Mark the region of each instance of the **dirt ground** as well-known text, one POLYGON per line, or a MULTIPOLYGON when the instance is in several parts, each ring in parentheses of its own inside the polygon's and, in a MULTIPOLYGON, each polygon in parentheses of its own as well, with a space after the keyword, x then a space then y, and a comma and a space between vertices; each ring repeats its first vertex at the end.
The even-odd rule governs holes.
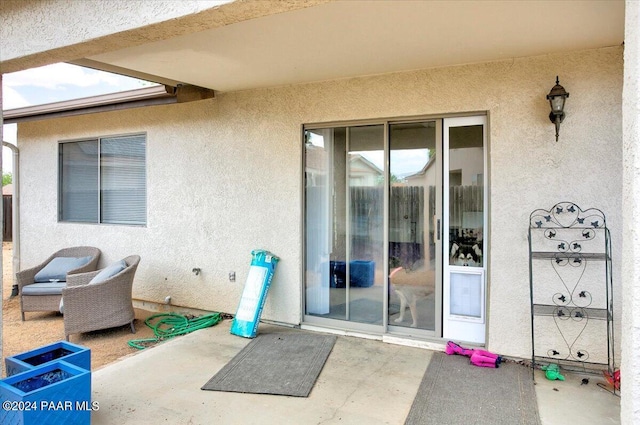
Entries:
MULTIPOLYGON (((10 356, 65 339, 63 320, 63 316, 55 312, 27 312, 25 322, 21 321, 19 297, 10 298, 12 288, 14 281, 12 270, 12 259, 11 242, 3 242, 3 303, 2 307, 3 327, 2 341, 4 358, 10 356)), ((95 370, 124 356, 133 355, 141 351, 128 346, 128 341, 133 339, 150 338, 154 337, 153 330, 144 324, 144 320, 154 313, 142 310, 136 310, 136 334, 132 334, 128 324, 122 327, 81 334, 71 335, 70 342, 91 348, 91 356, 92 370, 95 370)), ((4 364, 2 364, 2 376, 5 376, 4 364)))

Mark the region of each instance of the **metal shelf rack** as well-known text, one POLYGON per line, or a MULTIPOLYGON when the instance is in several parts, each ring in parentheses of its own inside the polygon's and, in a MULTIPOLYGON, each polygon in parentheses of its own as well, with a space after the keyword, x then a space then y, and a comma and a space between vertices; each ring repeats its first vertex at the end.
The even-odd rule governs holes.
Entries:
POLYGON ((602 211, 594 208, 583 210, 572 202, 560 202, 548 210, 536 209, 530 215, 528 237, 531 308, 532 356, 532 370, 541 365, 556 363, 567 369, 585 372, 608 372, 612 377, 615 370, 613 317, 613 294, 611 270, 611 247, 609 230, 606 225, 606 217, 602 211))

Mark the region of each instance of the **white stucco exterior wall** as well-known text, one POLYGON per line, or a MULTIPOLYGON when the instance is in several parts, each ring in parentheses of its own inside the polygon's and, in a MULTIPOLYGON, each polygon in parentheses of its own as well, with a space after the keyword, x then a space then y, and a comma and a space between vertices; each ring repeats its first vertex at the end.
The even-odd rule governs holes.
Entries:
POLYGON ((633 1, 626 1, 626 8, 624 70, 623 112, 624 162, 623 216, 624 222, 623 267, 622 271, 623 281, 622 296, 623 300, 621 386, 621 424, 640 424, 640 349, 640 318, 637 313, 640 309, 640 264, 637 259, 640 254, 640 83, 640 3, 633 1))
POLYGON ((17 132, 22 159, 22 267, 33 265, 58 247, 80 244, 98 245, 104 252, 101 266, 135 252, 142 257, 134 288, 136 298, 160 302, 169 294, 177 305, 234 313, 248 272, 251 248, 268 248, 281 258, 262 318, 289 323, 299 323, 301 315, 301 184, 301 125, 306 123, 488 111, 490 194, 488 348, 503 354, 528 358, 531 354, 527 228, 529 213, 536 208, 549 208, 559 201, 570 200, 585 208, 594 207, 604 210, 612 233, 615 289, 620 290, 622 227, 622 126, 621 122, 622 48, 615 47, 560 55, 550 55, 497 62, 222 94, 207 101, 23 123, 17 132), (137 132, 147 132, 148 224, 145 228, 57 223, 57 141, 137 132), (558 143, 548 117, 549 109, 545 96, 554 84, 556 75, 570 94, 558 143), (226 279, 229 271, 238 272, 235 284, 226 279), (196 278, 190 269, 200 267, 203 273, 196 278))
MULTIPOLYGON (((620 113, 622 66, 619 49, 601 50, 613 55, 566 55, 556 62, 550 57, 522 61, 530 66, 520 74, 514 72, 509 79, 509 94, 495 101, 500 105, 490 112, 491 144, 490 160, 491 188, 489 299, 489 330, 488 343, 492 350, 525 357, 530 356, 530 332, 513 333, 513 323, 530 324, 529 308, 520 302, 528 296, 527 229, 528 214, 536 208, 550 208, 558 201, 571 201, 583 208, 599 208, 605 213, 612 236, 614 292, 620 294, 621 216, 620 195, 613 195, 620 189, 621 133, 620 120, 614 116, 620 113), (548 104, 542 100, 555 81, 547 83, 549 87, 541 93, 544 82, 531 83, 542 75, 553 78, 549 72, 559 75, 561 83, 570 94, 565 109, 567 116, 561 127, 559 141, 555 143, 552 124, 548 120, 548 104)), ((616 311, 620 312, 620 299, 616 299, 616 311)))

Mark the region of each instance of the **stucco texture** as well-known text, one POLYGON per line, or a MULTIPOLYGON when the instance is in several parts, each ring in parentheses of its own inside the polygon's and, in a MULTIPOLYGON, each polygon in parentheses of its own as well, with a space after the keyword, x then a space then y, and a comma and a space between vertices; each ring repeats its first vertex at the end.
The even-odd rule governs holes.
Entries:
POLYGON ((640 308, 640 263, 638 259, 640 252, 640 83, 640 3, 633 1, 626 1, 626 10, 624 68, 623 114, 624 156, 624 181, 623 196, 624 226, 623 267, 622 271, 623 283, 623 292, 622 292, 624 319, 622 323, 622 373, 621 424, 640 424, 640 349, 640 317, 637 313, 640 308))
POLYGON ((615 288, 620 288, 622 147, 621 98, 622 88, 622 47, 558 54, 496 62, 221 94, 211 100, 24 123, 19 126, 18 137, 22 160, 22 267, 31 265, 61 246, 83 244, 99 246, 104 252, 103 265, 132 253, 143 257, 134 287, 135 298, 161 302, 169 294, 176 305, 234 313, 248 272, 251 248, 266 248, 281 257, 264 311, 264 319, 297 324, 301 317, 302 220, 301 126, 307 123, 476 112, 488 112, 489 132, 490 217, 488 288, 488 347, 495 352, 527 358, 531 352, 527 229, 529 213, 536 208, 549 208, 559 201, 571 200, 583 208, 594 207, 604 211, 612 232, 615 288), (148 223, 145 228, 57 223, 57 141, 136 132, 147 132, 148 223), (556 75, 570 94, 566 108, 567 115, 556 143, 545 96, 554 84, 556 75), (235 284, 227 279, 228 271, 237 271, 235 284), (195 266, 203 269, 200 276, 190 273, 195 266))

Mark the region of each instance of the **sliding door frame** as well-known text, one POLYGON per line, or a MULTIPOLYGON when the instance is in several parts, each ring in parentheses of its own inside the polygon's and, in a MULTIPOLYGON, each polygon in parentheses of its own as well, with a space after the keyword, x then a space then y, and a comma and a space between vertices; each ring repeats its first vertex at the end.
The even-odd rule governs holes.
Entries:
MULTIPOLYGON (((445 159, 443 127, 447 118, 480 117, 484 120, 484 159, 485 181, 484 248, 483 263, 485 285, 484 320, 486 326, 489 307, 487 303, 488 297, 489 222, 489 205, 490 171, 488 167, 488 153, 489 149, 488 132, 488 115, 486 111, 479 111, 459 114, 430 115, 316 123, 301 124, 300 139, 302 141, 300 173, 302 182, 300 191, 301 207, 300 226, 301 230, 300 241, 301 250, 300 285, 301 294, 300 301, 300 323, 305 328, 333 330, 341 333, 380 338, 384 335, 404 336, 427 340, 439 341, 443 339, 443 295, 445 262, 448 258, 443 247, 445 227, 444 207, 444 163, 445 159), (390 182, 389 167, 389 159, 390 139, 389 128, 390 124, 420 122, 436 121, 436 155, 443 159, 437 161, 437 192, 441 195, 436 197, 436 219, 439 226, 434 230, 441 235, 436 244, 436 263, 436 280, 435 327, 434 331, 390 325, 388 312, 389 302, 388 278, 384 289, 382 325, 374 325, 343 320, 327 318, 306 314, 306 183, 305 179, 306 159, 304 144, 306 130, 334 128, 347 128, 368 125, 384 125, 384 208, 383 224, 384 228, 383 253, 385 259, 389 258, 389 205, 390 201, 389 186, 390 182)), ((384 260, 383 269, 384 277, 389 275, 389 262, 384 260)))

